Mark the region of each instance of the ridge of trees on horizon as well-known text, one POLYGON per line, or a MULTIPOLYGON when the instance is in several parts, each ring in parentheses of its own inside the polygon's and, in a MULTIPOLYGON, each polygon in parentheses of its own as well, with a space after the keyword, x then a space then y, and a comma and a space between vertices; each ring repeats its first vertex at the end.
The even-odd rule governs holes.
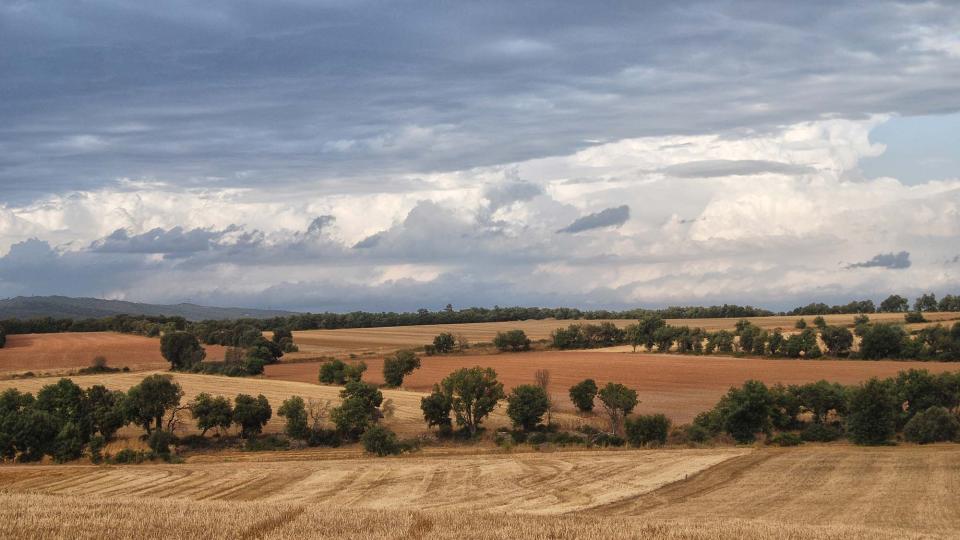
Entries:
MULTIPOLYGON (((96 319, 69 319, 45 318, 0 320, 0 334, 8 334, 111 331, 156 337, 166 332, 187 331, 195 334, 206 344, 234 345, 228 341, 245 332, 284 329, 288 331, 303 330, 381 327, 555 319, 564 320, 638 319, 645 315, 656 314, 666 319, 739 318, 781 315, 789 316, 891 312, 908 312, 911 305, 906 298, 894 294, 882 301, 878 307, 872 300, 863 300, 832 306, 822 303, 812 303, 787 312, 775 312, 761 308, 731 304, 708 306, 673 306, 659 309, 601 310, 583 310, 575 308, 505 307, 484 308, 474 307, 456 310, 448 304, 444 310, 433 311, 422 309, 412 312, 391 312, 307 313, 275 318, 189 321, 182 317, 117 315, 96 319)), ((912 306, 917 312, 960 311, 960 296, 948 294, 938 301, 933 293, 927 293, 917 298, 912 306)))

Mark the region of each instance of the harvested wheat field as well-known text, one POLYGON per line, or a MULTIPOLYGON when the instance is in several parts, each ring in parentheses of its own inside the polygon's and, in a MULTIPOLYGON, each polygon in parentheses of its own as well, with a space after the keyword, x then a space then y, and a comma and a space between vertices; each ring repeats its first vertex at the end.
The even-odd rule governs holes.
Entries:
MULTIPOLYGON (((159 339, 135 335, 106 332, 80 332, 70 333, 8 335, 5 348, 0 348, 0 372, 52 371, 89 366, 95 356, 104 356, 110 366, 134 369, 157 369, 169 367, 169 363, 161 356, 159 339)), ((208 359, 221 359, 225 349, 219 346, 206 346, 208 359)))
MULTIPOLYGON (((340 387, 285 381, 206 375, 160 372, 171 375, 182 388, 185 394, 182 402, 186 403, 202 391, 214 395, 224 395, 232 400, 239 392, 252 395, 263 394, 269 401, 275 413, 265 428, 265 432, 280 432, 283 425, 283 419, 276 414, 276 410, 284 400, 294 395, 323 402, 330 401, 335 406, 339 401, 340 387)), ((396 410, 392 418, 385 420, 387 425, 401 433, 420 432, 425 431, 420 405, 421 394, 396 390, 383 390, 384 398, 393 400, 396 410)), ((114 390, 126 390, 153 372, 142 372, 76 376, 69 378, 83 388, 98 384, 114 390)), ((59 377, 0 380, 0 391, 11 387, 35 393, 44 385, 55 383, 59 377)), ((189 414, 185 413, 186 429, 190 429, 189 414)))
POLYGON ((960 481, 960 451, 951 446, 866 449, 839 445, 780 450, 764 449, 618 451, 486 456, 468 459, 407 457, 381 460, 249 464, 240 469, 226 465, 153 465, 120 467, 14 466, 0 468, 0 536, 23 538, 171 537, 248 538, 559 538, 792 539, 955 538, 960 532, 960 513, 956 512, 955 493, 960 481))
MULTIPOLYGON (((846 384, 856 383, 874 377, 890 377, 902 370, 914 368, 936 372, 960 370, 959 363, 876 361, 757 359, 710 356, 692 356, 649 354, 617 354, 581 351, 548 351, 467 356, 435 356, 422 358, 422 367, 406 378, 403 385, 406 389, 426 392, 449 373, 461 367, 481 366, 494 368, 507 389, 520 384, 533 383, 536 370, 545 369, 550 371, 550 393, 561 408, 571 408, 568 393, 569 387, 585 378, 594 378, 600 385, 612 380, 637 389, 641 402, 636 409, 639 413, 662 412, 678 423, 689 422, 695 415, 712 407, 729 388, 750 379, 758 379, 770 384, 778 383, 789 384, 810 382, 825 379, 846 384)), ((319 363, 267 365, 266 374, 268 378, 310 382, 317 380, 319 363)), ((369 367, 364 379, 373 382, 382 382, 382 360, 373 358, 365 360, 369 367)))
MULTIPOLYGON (((521 328, 532 340, 548 339, 554 329, 578 323, 600 324, 601 320, 563 320, 548 319, 504 322, 427 325, 325 330, 294 331, 294 340, 301 350, 284 358, 294 359, 327 355, 360 354, 385 354, 401 348, 415 348, 431 343, 435 336, 443 332, 465 337, 469 342, 490 342, 497 332, 521 328)), ((681 326, 700 327, 710 331, 723 329, 732 330, 741 318, 709 318, 705 319, 667 319, 668 324, 681 326)), ((751 322, 765 329, 781 328, 791 331, 800 316, 748 317, 751 322)), ((924 313, 929 322, 909 326, 914 329, 941 321, 960 320, 960 313, 952 312, 924 313)), ((872 322, 904 322, 903 313, 879 313, 870 315, 872 322)), ((825 320, 832 325, 852 326, 855 315, 826 315, 825 320)), ((631 319, 607 320, 622 328, 637 321, 631 319)), ((813 316, 805 316, 808 322, 812 321, 813 316)))

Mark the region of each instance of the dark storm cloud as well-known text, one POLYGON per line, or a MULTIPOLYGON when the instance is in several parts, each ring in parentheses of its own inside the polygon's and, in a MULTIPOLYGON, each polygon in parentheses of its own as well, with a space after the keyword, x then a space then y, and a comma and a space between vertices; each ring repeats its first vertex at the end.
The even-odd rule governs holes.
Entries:
POLYGON ((746 176, 767 173, 790 175, 797 175, 811 173, 815 170, 808 166, 761 160, 703 160, 676 164, 660 170, 670 176, 686 178, 703 178, 729 176, 746 176))
POLYGON ((911 267, 910 252, 902 251, 897 253, 878 254, 869 260, 862 262, 849 265, 847 268, 870 268, 874 267, 892 269, 905 269, 911 267))
POLYGON ((567 226, 557 231, 559 233, 576 233, 598 228, 613 227, 618 227, 624 224, 630 218, 630 211, 627 205, 605 209, 599 212, 590 214, 577 219, 567 226))
POLYGON ((199 252, 208 250, 223 238, 225 234, 238 231, 240 227, 233 226, 221 231, 199 228, 188 230, 178 227, 167 230, 157 228, 138 235, 130 235, 125 229, 118 229, 108 236, 92 243, 89 250, 94 252, 113 253, 171 254, 180 255, 199 252))
POLYGON ((44 0, 0 3, 0 183, 6 202, 79 188, 96 188, 123 178, 156 179, 182 186, 310 185, 319 193, 369 190, 383 184, 383 173, 460 169, 570 152, 598 141, 646 135, 720 132, 745 128, 757 131, 827 115, 859 118, 874 112, 935 113, 960 109, 960 59, 950 46, 960 15, 951 3, 852 3, 684 2, 679 3, 407 2, 135 2, 44 0))

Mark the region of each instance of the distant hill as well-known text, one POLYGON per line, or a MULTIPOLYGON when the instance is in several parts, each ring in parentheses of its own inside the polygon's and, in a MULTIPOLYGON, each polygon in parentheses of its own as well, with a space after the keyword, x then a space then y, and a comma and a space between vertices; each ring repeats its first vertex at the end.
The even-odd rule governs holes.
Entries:
POLYGON ((0 319, 16 318, 25 319, 46 317, 79 319, 88 318, 98 318, 121 314, 157 316, 180 316, 190 320, 219 320, 245 318, 265 319, 273 317, 294 315, 292 311, 213 307, 184 303, 172 305, 160 305, 91 298, 76 298, 60 296, 37 296, 35 297, 18 297, 0 300, 0 319))

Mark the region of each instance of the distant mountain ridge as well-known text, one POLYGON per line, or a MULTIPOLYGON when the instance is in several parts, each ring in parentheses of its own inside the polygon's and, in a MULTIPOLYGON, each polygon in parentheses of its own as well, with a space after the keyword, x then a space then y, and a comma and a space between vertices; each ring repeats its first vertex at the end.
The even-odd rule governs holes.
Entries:
POLYGON ((99 318, 116 315, 179 316, 192 321, 205 320, 220 320, 246 318, 262 319, 294 315, 291 311, 227 307, 214 307, 185 303, 170 305, 161 305, 92 298, 77 298, 61 296, 38 296, 26 297, 20 296, 0 300, 0 319, 26 319, 47 317, 80 319, 89 318, 99 318))

